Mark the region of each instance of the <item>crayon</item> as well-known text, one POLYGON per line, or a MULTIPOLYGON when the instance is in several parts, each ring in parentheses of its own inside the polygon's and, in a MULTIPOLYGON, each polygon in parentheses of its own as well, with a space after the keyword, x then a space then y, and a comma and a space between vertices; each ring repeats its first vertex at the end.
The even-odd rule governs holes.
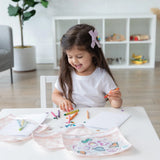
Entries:
POLYGON ((87 154, 86 153, 85 151, 77 151, 77 153, 83 154, 87 154))
POLYGON ((60 119, 60 110, 58 110, 58 116, 60 119))
POLYGON ((28 122, 26 121, 24 121, 24 123, 22 127, 18 129, 20 130, 18 131, 21 131, 27 126, 28 122))
POLYGON ((25 120, 21 120, 20 122, 22 127, 23 126, 25 122, 25 120))
MULTIPOLYGON (((104 97, 107 101, 108 98, 108 95, 107 93, 104 97)), ((115 88, 114 90, 119 90, 119 88, 115 88)), ((111 92, 110 90, 109 94, 111 92)))
POLYGON ((64 116, 74 113, 79 111, 79 109, 72 111, 64 114, 64 116))
POLYGON ((20 120, 17 120, 19 127, 22 127, 21 122, 20 120))
POLYGON ((52 111, 51 113, 54 117, 55 118, 57 119, 57 117, 52 111))
POLYGON ((77 112, 75 112, 73 115, 73 116, 70 117, 70 121, 71 120, 79 113, 77 112))
POLYGON ((86 111, 87 115, 87 119, 89 119, 89 114, 88 110, 86 111))

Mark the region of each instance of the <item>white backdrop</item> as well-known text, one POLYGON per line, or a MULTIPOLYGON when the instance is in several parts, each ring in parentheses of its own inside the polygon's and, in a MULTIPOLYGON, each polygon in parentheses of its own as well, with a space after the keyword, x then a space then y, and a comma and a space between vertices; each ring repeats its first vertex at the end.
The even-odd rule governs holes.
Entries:
MULTIPOLYGON (((49 5, 47 9, 37 5, 37 12, 35 16, 31 18, 28 22, 25 22, 24 29, 24 41, 26 45, 32 44, 36 46, 36 59, 37 63, 53 63, 53 51, 52 20, 53 16, 73 15, 77 16, 86 15, 103 15, 107 13, 151 13, 149 8, 153 8, 157 7, 160 8, 160 0, 49 0, 49 5)), ((13 4, 11 0, 0 0, 0 24, 9 25, 13 28, 14 46, 20 44, 20 33, 19 26, 18 17, 12 17, 8 16, 8 11, 7 9, 9 4, 13 4)), ((157 35, 156 56, 156 61, 160 61, 160 20, 158 20, 157 27, 157 35)))

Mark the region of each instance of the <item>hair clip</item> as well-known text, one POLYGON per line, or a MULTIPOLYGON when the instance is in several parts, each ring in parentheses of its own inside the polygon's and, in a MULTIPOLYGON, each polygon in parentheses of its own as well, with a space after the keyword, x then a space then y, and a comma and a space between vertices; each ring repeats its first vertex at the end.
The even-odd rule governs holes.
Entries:
POLYGON ((94 30, 90 30, 88 33, 90 34, 92 38, 91 47, 92 48, 94 48, 97 43, 97 45, 100 49, 101 47, 99 43, 96 38, 98 37, 98 32, 96 30, 92 31, 94 30))

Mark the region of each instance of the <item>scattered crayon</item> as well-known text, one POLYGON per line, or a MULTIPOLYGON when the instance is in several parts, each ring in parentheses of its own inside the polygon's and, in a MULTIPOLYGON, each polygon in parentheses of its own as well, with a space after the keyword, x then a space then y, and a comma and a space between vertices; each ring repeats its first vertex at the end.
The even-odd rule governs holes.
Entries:
POLYGON ((70 121, 71 120, 79 113, 77 112, 75 112, 73 115, 73 116, 70 117, 70 121))
POLYGON ((58 110, 58 116, 60 119, 60 110, 58 110))
POLYGON ((89 119, 89 114, 88 110, 86 111, 87 115, 87 119, 89 119))
POLYGON ((22 126, 21 127, 20 129, 19 127, 19 131, 21 131, 27 126, 28 122, 26 121, 24 121, 22 126))
POLYGON ((72 114, 79 111, 79 109, 72 111, 64 114, 64 116, 71 114, 72 114))
POLYGON ((19 125, 19 127, 22 127, 21 122, 22 121, 18 120, 17 121, 19 125))
POLYGON ((86 152, 84 151, 76 151, 81 154, 86 154, 86 152))
POLYGON ((54 119, 57 119, 57 116, 52 112, 50 113, 53 115, 54 119))

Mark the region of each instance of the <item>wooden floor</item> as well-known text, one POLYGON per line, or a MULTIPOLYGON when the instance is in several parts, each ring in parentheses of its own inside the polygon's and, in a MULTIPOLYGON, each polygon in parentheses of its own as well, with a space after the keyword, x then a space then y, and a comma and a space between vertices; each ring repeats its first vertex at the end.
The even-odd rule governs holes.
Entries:
MULTIPOLYGON (((123 106, 143 106, 146 110, 155 129, 160 138, 160 63, 156 63, 156 69, 116 69, 112 70, 113 74, 115 77, 122 93, 123 101, 123 106)), ((13 72, 14 79, 14 83, 12 86, 10 83, 10 73, 8 69, 8 71, 0 72, 0 109, 7 108, 36 107, 40 107, 40 89, 39 84, 41 75, 54 75, 58 73, 58 71, 53 69, 52 65, 37 65, 37 70, 32 72, 23 72, 21 73, 17 72, 13 72)), ((49 100, 51 95, 48 95, 49 100)), ((135 127, 137 126, 132 126, 135 127)))

